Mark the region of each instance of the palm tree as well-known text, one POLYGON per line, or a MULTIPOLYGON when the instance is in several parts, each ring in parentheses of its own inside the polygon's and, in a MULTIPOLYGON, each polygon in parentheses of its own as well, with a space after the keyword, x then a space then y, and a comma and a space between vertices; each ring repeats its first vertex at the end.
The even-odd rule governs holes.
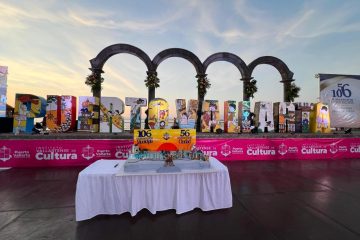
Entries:
POLYGON ((101 77, 101 73, 93 72, 93 73, 87 76, 86 79, 85 84, 91 87, 91 92, 93 93, 93 97, 98 98, 99 104, 99 106, 93 109, 94 112, 96 117, 94 117, 92 118, 96 121, 93 121, 93 124, 96 124, 98 126, 97 129, 95 128, 94 132, 99 132, 99 123, 100 112, 101 96, 102 84, 104 80, 105 79, 101 77))
POLYGON ((294 102, 294 99, 298 97, 299 97, 299 93, 301 89, 300 87, 296 86, 296 84, 295 83, 291 83, 290 87, 286 93, 287 97, 286 95, 286 101, 289 102, 294 102))
POLYGON ((93 73, 87 76, 86 79, 85 84, 91 87, 91 92, 92 92, 94 97, 98 97, 100 99, 101 96, 102 84, 104 80, 104 78, 102 78, 100 73, 93 72, 93 73))

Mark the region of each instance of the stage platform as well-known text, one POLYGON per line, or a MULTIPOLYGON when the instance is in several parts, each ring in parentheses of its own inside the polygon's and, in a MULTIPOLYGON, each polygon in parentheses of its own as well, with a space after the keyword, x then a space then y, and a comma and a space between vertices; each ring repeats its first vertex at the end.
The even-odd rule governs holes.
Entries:
MULTIPOLYGON (((326 160, 343 159, 360 159, 360 132, 354 130, 350 135, 343 132, 337 132, 326 134, 297 133, 293 134, 287 133, 230 134, 226 133, 219 134, 213 133, 197 133, 196 147, 201 150, 207 155, 214 157, 221 161, 266 160, 313 160, 322 159, 326 160)), ((87 133, 83 132, 65 133, 52 133, 48 135, 15 134, 0 134, 0 167, 41 167, 86 166, 100 159, 115 159, 124 160, 128 158, 133 144, 133 134, 127 131, 123 133, 87 133)))

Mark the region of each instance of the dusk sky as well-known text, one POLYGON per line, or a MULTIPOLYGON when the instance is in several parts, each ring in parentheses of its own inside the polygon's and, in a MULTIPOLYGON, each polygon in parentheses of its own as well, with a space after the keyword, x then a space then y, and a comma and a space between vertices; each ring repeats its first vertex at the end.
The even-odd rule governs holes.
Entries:
MULTIPOLYGON (((148 54, 151 59, 162 50, 169 48, 184 48, 194 53, 202 62, 210 55, 217 52, 230 52, 236 54, 248 64, 258 57, 269 55, 279 58, 285 62, 294 74, 295 83, 301 88, 300 97, 295 100, 316 102, 319 96, 319 80, 313 76, 317 73, 360 74, 360 0, 314 0, 309 1, 227 0, 219 1, 207 0, 176 0, 172 1, 160 0, 149 1, 141 0, 130 1, 120 0, 105 1, 67 0, 5 0, 0 2, 0 65, 9 67, 7 98, 9 104, 13 106, 16 93, 27 93, 45 97, 50 94, 81 96, 92 95, 89 87, 84 84, 85 78, 89 74, 90 60, 106 47, 118 43, 124 43, 136 46, 148 54)), ((126 54, 118 54, 109 59, 104 66, 105 78, 102 95, 116 97, 125 101, 125 97, 147 97, 147 90, 144 83, 147 69, 142 61, 134 56, 126 54)), ((174 116, 175 98, 197 99, 195 69, 189 62, 180 58, 169 58, 160 64, 158 71, 161 87, 156 89, 156 96, 168 100, 174 116)), ((241 75, 235 66, 226 62, 217 62, 210 65, 207 72, 212 85, 204 99, 219 99, 222 109, 224 100, 241 101, 243 97, 241 75)), ((258 91, 252 101, 282 101, 283 93, 280 75, 274 67, 261 65, 254 70, 253 76, 258 82, 258 91)))

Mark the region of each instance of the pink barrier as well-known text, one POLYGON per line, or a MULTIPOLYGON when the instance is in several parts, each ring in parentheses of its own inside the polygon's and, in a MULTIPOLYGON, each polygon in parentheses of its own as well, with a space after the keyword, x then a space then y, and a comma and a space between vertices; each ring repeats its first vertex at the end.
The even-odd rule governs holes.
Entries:
MULTIPOLYGON (((274 139, 270 138, 268 139, 197 139, 197 147, 202 150, 207 154, 213 156, 222 161, 247 160, 279 160, 286 159, 290 160, 337 159, 360 158, 360 138, 335 139, 325 138, 302 138, 274 139)), ((33 167, 66 166, 86 166, 99 159, 127 159, 133 140, 0 140, 0 167, 33 167)))

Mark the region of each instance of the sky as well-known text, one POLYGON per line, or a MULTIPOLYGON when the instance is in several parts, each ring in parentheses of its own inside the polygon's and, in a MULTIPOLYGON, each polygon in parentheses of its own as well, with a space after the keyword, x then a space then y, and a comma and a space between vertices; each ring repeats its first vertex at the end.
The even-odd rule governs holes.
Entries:
MULTIPOLYGON (((300 96, 296 101, 318 102, 319 93, 319 81, 314 75, 318 73, 351 74, 360 74, 360 0, 292 0, 250 0, 151 0, 113 0, 109 1, 99 0, 26 0, 2 0, 0 4, 0 65, 9 67, 7 96, 9 104, 14 106, 16 93, 26 93, 44 97, 52 95, 92 96, 90 89, 84 82, 89 73, 89 60, 95 57, 101 50, 110 45, 119 43, 130 44, 143 50, 152 59, 160 52, 168 48, 182 48, 193 52, 202 62, 210 55, 219 52, 230 52, 237 55, 247 64, 262 56, 274 56, 284 61, 294 74, 295 84, 301 88, 300 96)), ((125 101, 125 97, 147 97, 147 89, 144 83, 147 70, 144 63, 136 57, 128 54, 116 54, 104 64, 104 80, 102 96, 117 97, 125 101)), ((170 105, 170 115, 175 116, 175 98, 197 99, 195 70, 191 63, 181 58, 167 58, 157 69, 161 87, 156 89, 156 96, 167 100, 170 105)), ((241 101, 243 97, 241 75, 235 66, 227 62, 215 62, 209 66, 207 72, 211 85, 204 99, 219 100, 221 107, 226 100, 241 101)), ((253 76, 257 81, 258 90, 251 102, 262 101, 278 102, 283 100, 283 89, 279 72, 272 66, 260 65, 253 71, 253 76)), ((126 107, 125 116, 129 114, 130 108, 126 107)))

